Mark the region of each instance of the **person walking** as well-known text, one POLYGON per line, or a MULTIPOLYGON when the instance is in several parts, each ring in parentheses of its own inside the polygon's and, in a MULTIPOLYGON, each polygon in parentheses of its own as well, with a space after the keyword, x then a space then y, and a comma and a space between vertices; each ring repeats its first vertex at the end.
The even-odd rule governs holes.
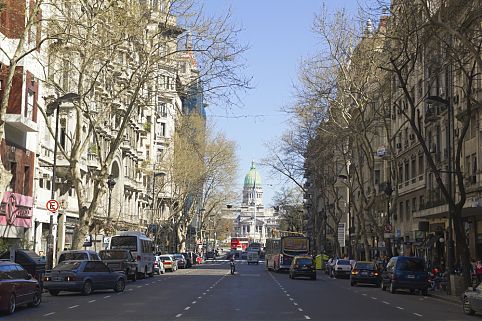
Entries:
POLYGON ((479 260, 478 262, 477 260, 476 267, 475 271, 478 282, 481 283, 482 281, 482 262, 479 260))

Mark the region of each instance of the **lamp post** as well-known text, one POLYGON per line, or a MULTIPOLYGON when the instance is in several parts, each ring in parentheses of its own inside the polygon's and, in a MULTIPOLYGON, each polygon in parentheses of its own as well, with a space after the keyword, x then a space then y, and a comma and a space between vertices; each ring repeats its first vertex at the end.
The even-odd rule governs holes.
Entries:
MULTIPOLYGON (((51 116, 55 113, 54 147, 53 158, 52 174, 51 191, 51 199, 54 200, 55 198, 56 180, 57 155, 58 147, 58 143, 59 121, 60 121, 59 114, 60 107, 62 102, 71 102, 75 100, 79 100, 80 96, 75 93, 68 93, 64 95, 59 97, 54 100, 46 105, 46 109, 45 113, 47 117, 51 116)), ((52 269, 54 265, 54 261, 56 249, 54 245, 54 215, 57 215, 56 211, 50 215, 49 233, 47 239, 48 244, 47 249, 47 256, 46 269, 52 269)))
POLYGON ((107 221, 108 227, 110 230, 111 222, 111 207, 112 195, 112 191, 115 185, 116 185, 116 181, 113 175, 111 173, 108 177, 107 184, 109 190, 108 207, 108 217, 107 221))
MULTIPOLYGON (((384 193, 386 194, 387 198, 387 220, 386 224, 387 227, 384 232, 389 233, 387 232, 392 230, 391 222, 390 209, 390 202, 391 196, 393 192, 393 189, 391 185, 391 182, 387 182, 385 188, 384 193)), ((386 253, 388 257, 392 257, 393 255, 391 247, 390 237, 386 237, 385 240, 386 253)))

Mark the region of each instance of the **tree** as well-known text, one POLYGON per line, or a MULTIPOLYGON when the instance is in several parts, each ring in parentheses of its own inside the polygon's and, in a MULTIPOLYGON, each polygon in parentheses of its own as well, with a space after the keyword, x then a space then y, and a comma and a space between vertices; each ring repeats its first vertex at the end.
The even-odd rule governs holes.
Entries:
MULTIPOLYGON (((238 88, 247 88, 248 80, 242 75, 238 59, 245 49, 237 43, 237 30, 229 23, 229 16, 218 18, 204 18, 191 1, 166 1, 167 6, 152 8, 143 2, 95 0, 79 1, 53 1, 53 18, 49 24, 49 31, 55 33, 63 30, 63 36, 49 46, 48 84, 51 89, 61 93, 73 91, 81 98, 66 110, 72 122, 66 145, 56 141, 62 157, 69 163, 64 178, 67 184, 72 184, 76 192, 79 211, 79 222, 74 235, 73 248, 81 248, 85 236, 94 226, 94 219, 97 214, 97 209, 106 190, 106 180, 113 162, 119 155, 121 145, 132 143, 132 135, 129 128, 157 98, 155 93, 160 94, 165 90, 160 75, 164 74, 174 78, 179 58, 188 59, 200 67, 191 79, 193 83, 203 82, 202 90, 206 98, 227 100, 238 88), (97 168, 86 173, 82 171, 81 160, 91 145, 97 146, 94 150, 98 164, 97 168), (185 30, 178 26, 176 20, 182 22, 185 30), (186 30, 190 32, 183 37, 179 37, 186 30)), ((177 203, 174 212, 183 207, 183 203, 177 203)), ((136 169, 131 175, 140 176, 140 170, 136 169)), ((49 131, 53 134, 52 126, 46 120, 49 131)))
POLYGON ((296 187, 292 188, 283 187, 280 191, 276 192, 273 199, 274 207, 278 208, 278 210, 280 217, 280 230, 292 232, 303 232, 303 221, 304 217, 303 212, 304 212, 303 205, 302 194, 299 188, 296 187))

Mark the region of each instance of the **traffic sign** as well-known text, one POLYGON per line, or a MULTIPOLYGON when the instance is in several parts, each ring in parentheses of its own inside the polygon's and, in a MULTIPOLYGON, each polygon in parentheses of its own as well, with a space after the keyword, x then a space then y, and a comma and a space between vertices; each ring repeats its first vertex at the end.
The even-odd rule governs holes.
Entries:
POLYGON ((51 199, 52 200, 47 201, 46 206, 47 210, 53 213, 57 212, 59 208, 59 202, 55 200, 51 199))

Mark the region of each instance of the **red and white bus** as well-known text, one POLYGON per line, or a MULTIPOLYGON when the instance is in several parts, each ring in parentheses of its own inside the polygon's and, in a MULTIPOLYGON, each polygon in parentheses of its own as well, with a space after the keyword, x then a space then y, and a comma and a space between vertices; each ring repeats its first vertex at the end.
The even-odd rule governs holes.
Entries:
POLYGON ((249 238, 247 237, 232 237, 231 240, 231 248, 232 250, 236 250, 245 251, 249 244, 249 238))
POLYGON ((310 242, 308 237, 300 236, 284 236, 280 238, 267 239, 266 242, 265 254, 266 260, 266 268, 269 270, 273 270, 277 272, 281 270, 287 270, 290 266, 294 256, 301 255, 309 255, 310 250, 309 248, 310 242))

